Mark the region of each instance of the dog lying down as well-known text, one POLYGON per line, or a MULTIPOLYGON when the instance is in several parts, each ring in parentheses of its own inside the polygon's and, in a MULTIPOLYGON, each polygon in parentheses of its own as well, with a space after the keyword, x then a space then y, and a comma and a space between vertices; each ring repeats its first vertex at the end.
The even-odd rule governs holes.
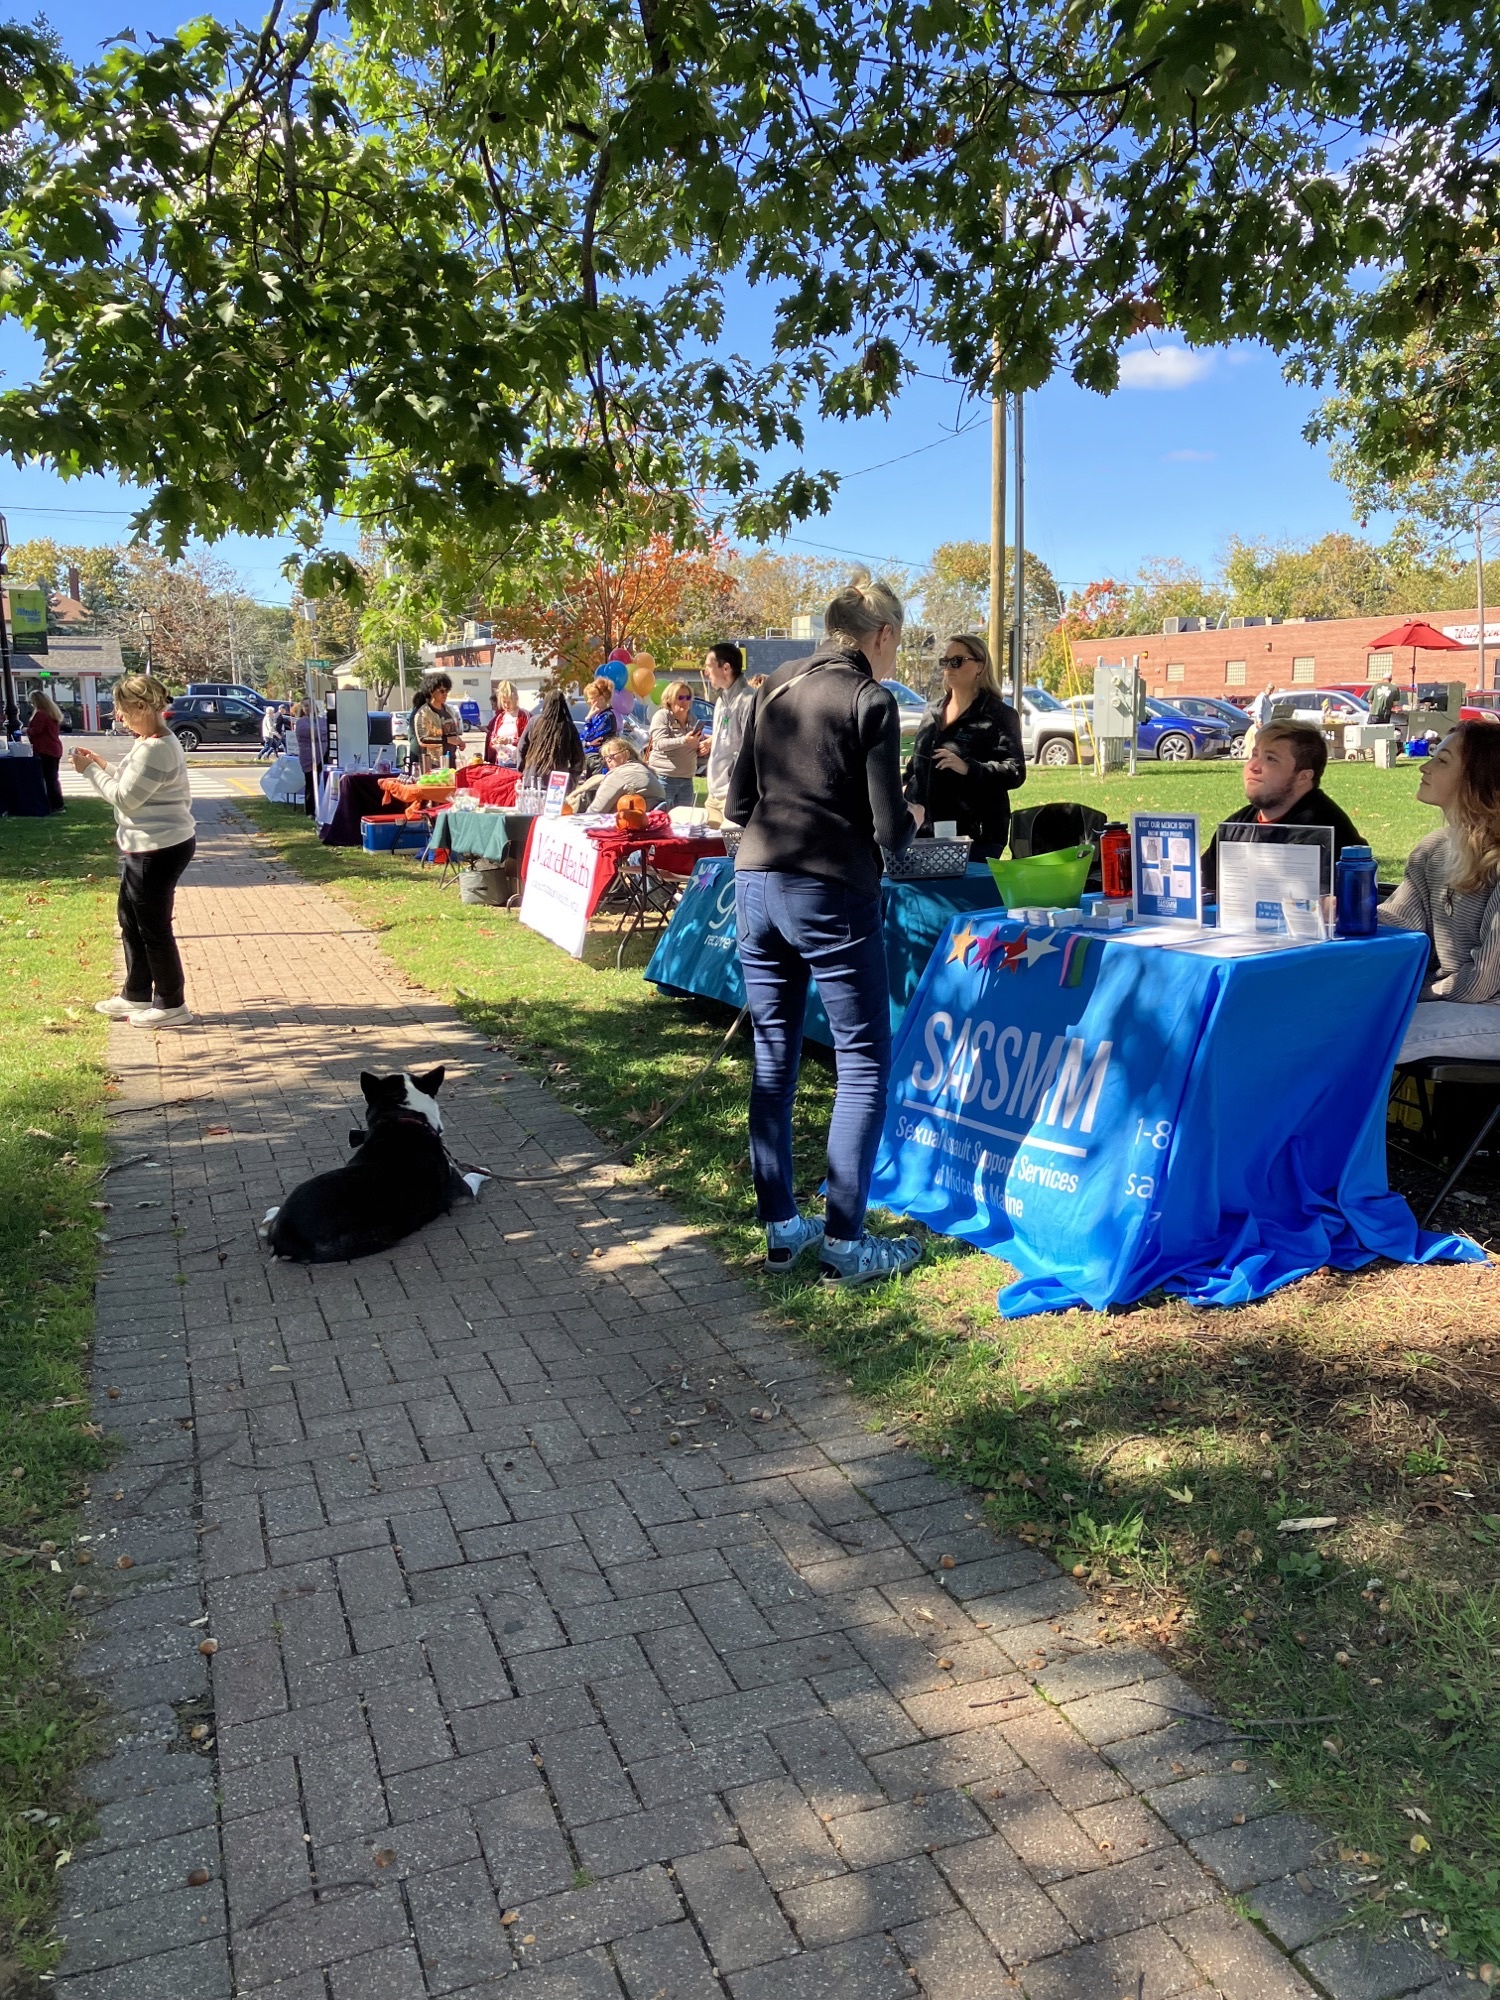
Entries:
POLYGON ((450 1161, 441 1137, 442 1121, 436 1098, 445 1073, 441 1066, 418 1078, 406 1072, 382 1077, 366 1072, 359 1078, 367 1106, 366 1130, 349 1134, 354 1153, 349 1163, 305 1181, 264 1217, 260 1232, 275 1257, 310 1263, 344 1261, 384 1251, 451 1208, 455 1200, 477 1198, 486 1175, 477 1172, 461 1175, 450 1161))

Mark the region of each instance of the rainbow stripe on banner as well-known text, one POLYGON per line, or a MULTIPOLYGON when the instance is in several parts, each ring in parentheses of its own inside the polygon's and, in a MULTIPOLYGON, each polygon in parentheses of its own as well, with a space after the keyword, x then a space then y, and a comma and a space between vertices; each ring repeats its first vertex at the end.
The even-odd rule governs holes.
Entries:
POLYGON ((1076 932, 1069 936, 1064 949, 1059 977, 1059 986, 1065 988, 1077 988, 1082 984, 1091 947, 1095 940, 1076 932))

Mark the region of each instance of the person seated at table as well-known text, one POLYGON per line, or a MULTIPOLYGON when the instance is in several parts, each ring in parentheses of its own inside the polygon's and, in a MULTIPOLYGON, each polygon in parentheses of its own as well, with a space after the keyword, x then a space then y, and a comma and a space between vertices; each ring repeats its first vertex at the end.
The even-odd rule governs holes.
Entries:
POLYGON ((618 735, 607 740, 601 752, 604 770, 586 778, 568 794, 568 806, 578 813, 601 813, 614 811, 620 799, 634 794, 644 798, 648 807, 654 808, 664 800, 665 789, 661 779, 644 765, 627 739, 618 735))
POLYGON ((579 733, 562 692, 554 691, 545 696, 529 722, 522 743, 520 788, 545 787, 552 772, 568 771, 571 779, 581 779, 587 774, 587 761, 579 733))
POLYGON ((1500 1054, 1500 1012, 1492 1018, 1475 1013, 1473 1004, 1500 1002, 1500 723, 1461 722, 1423 763, 1416 798, 1444 813, 1444 825, 1419 841, 1409 856, 1401 883, 1376 913, 1381 926, 1425 934, 1431 946, 1428 974, 1400 1056, 1403 1061, 1438 1052, 1455 1037, 1466 1044, 1487 1031, 1496 1039, 1490 1054, 1500 1054))
POLYGON ((1009 832, 1011 792, 1026 783, 1026 765, 1019 720, 1014 708, 1004 700, 985 640, 968 634, 948 637, 940 657, 944 690, 921 722, 904 775, 905 797, 924 806, 928 829, 935 821, 956 822, 958 836, 972 840, 972 861, 1003 856, 1009 832))
POLYGON ((592 681, 587 690, 589 709, 579 731, 590 773, 596 774, 602 771, 602 753, 604 744, 618 734, 618 721, 612 708, 616 691, 612 683, 601 676, 592 681))
POLYGON ((520 764, 520 745, 529 721, 528 713, 520 707, 518 690, 513 682, 504 679, 496 687, 492 698, 494 711, 487 729, 483 759, 486 764, 513 767, 520 764))
POLYGON ((411 725, 422 775, 456 765, 463 748, 463 726, 457 712, 447 704, 453 683, 447 674, 439 674, 426 681, 418 693, 412 711, 411 725))
MULTIPOLYGON (((1361 835, 1343 809, 1320 788, 1327 763, 1327 745, 1322 730, 1309 724, 1271 722, 1259 729, 1244 767, 1243 784, 1248 804, 1225 819, 1220 825, 1259 824, 1333 828, 1335 861, 1346 846, 1363 844, 1361 835)), ((1216 894, 1217 841, 1211 841, 1201 861, 1205 897, 1216 894)))

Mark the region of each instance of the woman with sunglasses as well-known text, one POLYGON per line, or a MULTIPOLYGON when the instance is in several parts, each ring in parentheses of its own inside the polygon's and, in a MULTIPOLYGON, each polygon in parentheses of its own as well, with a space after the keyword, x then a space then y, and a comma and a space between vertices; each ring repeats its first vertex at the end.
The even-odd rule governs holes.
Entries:
POLYGON ((1008 839, 1011 791, 1025 784, 1026 767, 1019 720, 1014 708, 1004 700, 984 639, 974 635, 955 635, 946 641, 940 658, 944 688, 920 726, 904 776, 905 795, 910 803, 923 805, 928 828, 938 821, 955 822, 959 836, 972 840, 972 860, 1001 857, 1008 839))
POLYGON ((663 691, 662 701, 650 724, 646 766, 662 780, 667 810, 680 806, 692 807, 695 795, 694 781, 703 741, 703 728, 692 719, 692 689, 683 681, 673 681, 663 691))

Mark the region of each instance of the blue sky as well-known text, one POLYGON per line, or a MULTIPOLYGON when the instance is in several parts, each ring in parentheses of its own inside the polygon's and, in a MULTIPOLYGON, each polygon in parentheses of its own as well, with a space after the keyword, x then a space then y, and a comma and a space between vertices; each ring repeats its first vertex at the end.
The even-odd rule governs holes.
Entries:
MULTIPOLYGON (((1274 356, 1251 345, 1220 353, 1187 353, 1171 335, 1155 335, 1126 359, 1120 391, 1104 399, 1059 380, 1027 400, 1027 538, 1069 593, 1097 577, 1126 577, 1147 557, 1173 557, 1211 568, 1229 536, 1305 539, 1352 524, 1347 498, 1328 474, 1326 458, 1300 435, 1316 399, 1284 382, 1274 356)), ((784 544, 792 552, 922 565, 936 543, 988 535, 989 431, 987 415, 963 435, 952 434, 977 413, 941 382, 918 379, 889 418, 816 426, 809 437, 807 460, 845 475, 830 512, 801 524, 784 544)), ((72 543, 116 540, 125 535, 133 498, 110 479, 64 482, 46 467, 0 465, 0 504, 14 542, 43 534, 72 543)), ((52 0, 45 10, 71 55, 85 59, 122 27, 163 33, 196 11, 177 0, 52 0)), ((257 598, 284 602, 290 592, 279 566, 291 544, 231 538, 217 546, 257 598)), ((16 327, 0 325, 0 378, 7 386, 29 379, 34 349, 16 327)), ((759 335, 754 307, 744 315, 744 334, 759 335)), ((347 526, 329 537, 351 547, 355 533, 347 526)))

